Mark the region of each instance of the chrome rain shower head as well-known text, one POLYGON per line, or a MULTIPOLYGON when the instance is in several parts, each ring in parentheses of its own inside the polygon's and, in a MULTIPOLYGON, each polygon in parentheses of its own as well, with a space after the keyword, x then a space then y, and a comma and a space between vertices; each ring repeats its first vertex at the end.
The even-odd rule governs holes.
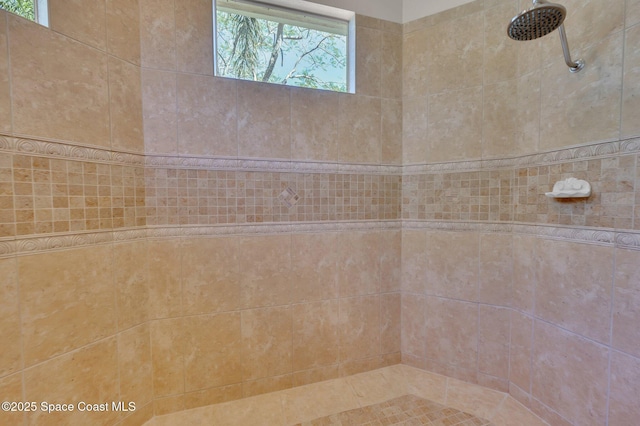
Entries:
POLYGON ((585 66, 584 61, 580 59, 574 62, 571 58, 565 31, 563 23, 566 16, 566 9, 561 5, 557 4, 547 3, 543 0, 533 0, 533 7, 520 13, 512 19, 508 27, 507 32, 508 36, 513 39, 519 41, 524 41, 533 40, 546 35, 557 29, 559 30, 560 37, 566 64, 570 67, 570 71, 574 73, 579 71, 585 66))

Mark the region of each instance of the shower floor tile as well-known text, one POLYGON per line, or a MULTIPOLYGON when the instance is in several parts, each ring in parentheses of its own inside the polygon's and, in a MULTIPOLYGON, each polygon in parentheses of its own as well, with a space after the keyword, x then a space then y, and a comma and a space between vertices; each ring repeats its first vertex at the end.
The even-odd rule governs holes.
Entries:
POLYGON ((406 395, 388 401, 361 408, 349 410, 310 421, 296 424, 295 426, 383 426, 394 425, 417 426, 423 425, 430 426, 494 426, 491 422, 462 411, 442 405, 438 403, 412 395, 406 395))

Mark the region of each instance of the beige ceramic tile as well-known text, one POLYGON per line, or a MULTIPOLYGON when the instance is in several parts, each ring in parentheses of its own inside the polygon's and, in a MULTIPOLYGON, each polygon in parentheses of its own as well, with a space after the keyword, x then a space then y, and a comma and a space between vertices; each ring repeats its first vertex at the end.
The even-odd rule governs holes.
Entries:
POLYGON ((238 310, 242 305, 242 297, 240 283, 238 240, 234 237, 223 237, 221 238, 213 238, 193 239, 184 242, 182 250, 182 283, 183 311, 185 315, 222 312, 238 310))
POLYGON ((345 232, 338 235, 338 280, 340 297, 355 296, 378 293, 380 288, 380 259, 379 255, 380 245, 380 234, 376 232, 345 232))
POLYGON ((176 40, 176 55, 178 71, 200 74, 213 75, 213 43, 212 2, 197 0, 184 0, 176 4, 175 12, 176 40))
POLYGON ((117 150, 131 151, 139 153, 144 152, 143 121, 141 81, 140 67, 111 57, 109 57, 109 83, 112 149, 117 150))
POLYGON ((511 235, 501 234, 480 234, 480 256, 479 287, 479 302, 488 304, 509 307, 511 300, 511 290, 514 277, 513 270, 513 244, 511 235))
POLYGON ((322 161, 338 161, 338 143, 337 139, 338 129, 338 94, 332 92, 307 89, 303 88, 291 88, 291 159, 322 161))
POLYGON ((410 393, 439 403, 444 404, 446 399, 447 379, 446 377, 415 368, 403 365, 400 370, 402 372, 408 393, 410 393))
POLYGON ((291 159, 291 114, 290 89, 287 87, 262 83, 243 81, 238 81, 237 86, 238 111, 237 115, 238 123, 238 154, 242 157, 253 157, 283 159, 291 159))
POLYGON ((106 29, 105 0, 98 0, 90 2, 84 2, 81 0, 51 0, 48 2, 49 24, 51 29, 64 35, 101 50, 106 50, 106 29))
POLYGON ((116 330, 116 319, 115 292, 112 275, 113 257, 109 246, 95 246, 59 252, 53 252, 18 258, 18 272, 20 279, 20 287, 22 326, 25 366, 29 366, 114 334, 116 330), (76 318, 83 318, 80 323, 76 318))
POLYGON ((402 55, 403 63, 402 77, 403 87, 403 97, 422 95, 426 95, 429 91, 427 74, 429 66, 429 61, 430 57, 427 47, 428 40, 436 33, 430 28, 405 34, 403 38, 403 51, 402 55))
POLYGON ((379 296, 366 296, 340 300, 340 362, 362 359, 373 356, 378 355, 380 350, 380 300, 379 296))
POLYGON ((506 308, 501 308, 490 306, 480 305, 479 310, 478 360, 478 367, 479 371, 494 377, 504 379, 508 379, 510 373, 509 369, 510 341, 510 310, 506 308))
POLYGON ((176 25, 174 0, 139 0, 140 8, 140 26, 141 62, 144 67, 167 70, 176 70, 176 25))
POLYGON ((145 154, 178 154, 178 147, 177 131, 178 127, 176 80, 176 75, 172 73, 152 70, 142 70, 142 79, 143 114, 144 128, 145 154))
POLYGON ((509 343, 509 380, 525 392, 530 392, 531 382, 531 370, 532 366, 531 362, 533 342, 533 319, 515 311, 511 311, 511 328, 510 333, 511 339, 509 343))
MULTIPOLYGON (((638 88, 638 81, 640 81, 640 43, 640 26, 636 26, 626 31, 624 65, 623 90, 622 121, 622 137, 636 136, 640 135, 640 91, 638 88)), ((636 10, 640 8, 640 2, 636 2, 634 6, 636 10)), ((640 22, 640 12, 637 12, 638 18, 640 22)))
POLYGON ((640 316, 640 252, 628 250, 616 250, 615 282, 613 316, 613 333, 612 346, 635 356, 640 356, 640 332, 637 326, 640 316))
POLYGON ((178 74, 177 81, 178 129, 178 145, 180 154, 187 155, 228 156, 235 156, 239 153, 236 138, 237 133, 236 100, 236 84, 234 80, 187 74, 178 74))
POLYGON ((639 387, 640 379, 640 360, 622 353, 614 351, 611 358, 611 386, 609 400, 609 413, 608 418, 610 426, 621 426, 633 424, 640 417, 640 408, 637 403, 637 396, 640 391, 639 387))
POLYGON ((381 90, 382 39, 383 32, 375 29, 368 28, 358 25, 356 31, 357 31, 356 44, 356 92, 360 95, 379 97, 381 90))
POLYGON ((140 408, 153 400, 153 389, 150 328, 148 324, 143 324, 120 333, 118 337, 118 365, 120 388, 120 401, 132 401, 140 408))
MULTIPOLYGON (((25 370, 24 375, 25 400, 32 401, 58 403, 77 403, 81 401, 100 403, 115 401, 119 401, 118 374, 118 358, 116 337, 112 337, 25 370)), ((120 414, 115 411, 90 412, 75 410, 71 412, 60 412, 50 413, 38 411, 29 417, 29 424, 38 425, 70 425, 97 424, 114 424, 120 414)))
POLYGON ((0 377, 16 372, 21 368, 22 359, 20 317, 19 291, 18 284, 18 276, 16 268, 16 261, 13 257, 8 259, 0 259, 0 289, 3 296, 0 302, 0 322, 1 338, 4 343, 2 352, 0 354, 0 377))
POLYGON ((185 395, 181 394, 177 396, 158 398, 154 398, 154 416, 160 416, 185 410, 185 405, 184 403, 185 395))
POLYGON ((380 254, 380 280, 381 278, 380 290, 382 293, 391 292, 396 292, 401 290, 401 271, 402 265, 401 261, 402 251, 402 231, 398 230, 392 231, 381 231, 380 254))
MULTIPOLYGON (((258 424, 268 426, 279 426, 283 424, 283 412, 280 395, 276 394, 267 394, 218 405, 212 412, 212 415, 204 418, 206 424, 210 424, 236 426, 241 426, 253 424, 258 424)), ((190 424, 200 424, 202 423, 196 422, 190 424)))
POLYGON ((292 360, 293 371, 305 370, 338 363, 339 331, 338 323, 339 317, 339 300, 322 301, 295 305, 292 307, 293 321, 293 330, 292 335, 293 339, 292 360))
POLYGON ((403 142, 403 164, 422 164, 427 162, 429 118, 428 114, 429 108, 429 98, 426 96, 414 96, 404 98, 402 107, 403 113, 403 130, 402 134, 403 142))
POLYGON ((107 38, 107 45, 109 53, 119 58, 140 66, 141 59, 140 44, 140 9, 139 0, 106 0, 107 38))
POLYGON ((282 375, 292 372, 292 309, 288 306, 271 308, 248 310, 242 311, 242 340, 244 365, 243 380, 253 380, 261 378, 282 375))
POLYGON ((291 243, 291 237, 287 235, 272 235, 268 236, 240 237, 239 251, 242 255, 239 258, 240 271, 242 271, 240 278, 243 302, 243 307, 250 308, 288 304, 292 296, 291 269, 291 257, 290 253, 291 243))
POLYGON ((193 408, 202 407, 209 405, 238 400, 243 397, 242 389, 243 385, 240 383, 226 386, 210 388, 192 392, 186 393, 182 399, 184 400, 184 409, 188 410, 193 408))
POLYGON ((302 371, 293 372, 293 387, 308 385, 314 383, 335 379, 340 377, 338 364, 326 366, 313 369, 302 371))
POLYGON ((398 165, 402 164, 402 142, 403 116, 402 101, 393 99, 383 99, 381 102, 381 133, 382 155, 381 160, 383 164, 393 164, 398 165))
MULTIPOLYGON (((484 71, 484 81, 485 85, 516 78, 519 74, 518 59, 519 42, 512 40, 507 36, 506 31, 507 25, 516 13, 513 2, 502 2, 499 6, 485 10, 484 35, 485 39, 484 52, 485 56, 484 71)), ((532 44, 527 43, 530 48, 532 44)))
POLYGON ((494 391, 480 386, 464 382, 454 379, 449 379, 447 387, 447 398, 446 405, 475 415, 484 418, 492 418, 507 395, 501 392, 494 391))
POLYGON ((541 118, 540 149, 544 151, 582 143, 600 141, 617 137, 619 133, 622 84, 622 32, 610 36, 582 51, 573 50, 572 54, 581 56, 588 65, 578 74, 571 74, 558 51, 553 53, 554 61, 542 69, 541 80, 545 82, 542 86, 541 95, 541 118))
MULTIPOLYGON (((185 340, 183 319, 170 319, 150 322, 150 335, 152 356, 151 361, 153 372, 153 382, 154 398, 172 395, 183 394, 185 389, 184 360, 184 348, 185 340)), ((172 399, 160 404, 160 406, 169 408, 175 406, 177 401, 172 399)), ((179 409, 183 409, 183 401, 181 399, 179 409)))
POLYGON ((609 342, 610 332, 611 299, 613 264, 613 249, 608 247, 540 239, 537 248, 537 269, 539 277, 536 289, 535 307, 537 316, 575 332, 604 343, 609 342))
POLYGON ((106 147, 110 145, 107 59, 106 55, 76 41, 51 32, 46 28, 17 17, 9 16, 9 22, 11 61, 14 131, 18 133, 106 147), (35 69, 41 70, 37 74, 31 71, 35 69))
POLYGON ((183 277, 181 266, 181 260, 180 255, 182 246, 180 241, 174 240, 149 240, 147 244, 149 268, 149 277, 148 281, 149 293, 149 319, 156 319, 172 317, 176 317, 182 313, 182 296, 181 277, 183 277))
POLYGON ((379 98, 375 98, 356 95, 344 94, 339 97, 338 139, 339 149, 339 161, 344 162, 370 163, 379 164, 381 157, 381 142, 380 138, 381 114, 381 102, 379 98))
POLYGON ((118 426, 139 426, 145 424, 153 418, 154 412, 154 408, 153 403, 149 403, 143 406, 136 406, 135 412, 131 413, 125 418, 121 422, 118 426))
POLYGON ((396 353, 400 352, 401 348, 401 293, 381 294, 381 351, 383 354, 396 353))
POLYGON ((244 381, 242 385, 243 393, 243 397, 249 397, 276 392, 292 388, 293 386, 293 374, 286 374, 286 375, 267 377, 255 380, 244 381))
POLYGON ((0 10, 0 132, 10 132, 12 128, 10 85, 9 84, 9 59, 7 45, 7 23, 6 12, 0 10))
POLYGON ((626 28, 629 28, 639 23, 640 23, 640 0, 626 0, 626 28))
POLYGON ((479 159, 482 153, 482 116, 483 92, 482 88, 474 87, 459 90, 446 92, 435 95, 429 96, 428 151, 428 162, 434 162, 479 159))
POLYGON ((478 295, 478 270, 479 248, 479 235, 471 232, 442 232, 438 231, 428 233, 426 257, 427 275, 427 294, 448 297, 470 301, 477 301, 478 295), (463 263, 459 259, 464 259, 463 263))
POLYGON ((453 300, 428 297, 426 302, 427 322, 426 339, 428 343, 426 352, 427 358, 443 364, 447 364, 471 370, 477 370, 478 356, 478 307, 474 304, 453 300))
POLYGON ((239 312, 214 315, 186 317, 183 323, 184 342, 185 388, 187 392, 191 391, 237 383, 242 380, 244 359, 241 329, 241 317, 239 312))
POLYGON ((533 396, 573 423, 583 425, 604 424, 606 416, 606 396, 609 349, 538 320, 535 324, 533 363, 533 396), (590 407, 589 411, 584 409, 590 407))
POLYGON ((529 313, 533 313, 534 294, 536 282, 536 252, 537 242, 535 237, 526 235, 513 235, 513 277, 512 298, 511 307, 518 310, 529 313))
MULTIPOLYGON (((23 400, 23 381, 22 374, 20 373, 0 378, 0 398, 4 401, 13 401, 17 402, 23 400)), ((25 419, 25 413, 17 411, 0 411, 0 421, 2 424, 13 425, 13 424, 18 425, 23 424, 25 419)))
POLYGON ((337 265, 337 250, 338 239, 337 234, 331 233, 317 234, 297 234, 291 236, 291 268, 293 292, 292 297, 292 302, 306 302, 338 298, 337 265))
POLYGON ((148 308, 149 293, 148 278, 147 245, 146 240, 127 243, 114 244, 114 265, 118 265, 114 269, 114 278, 116 290, 116 299, 118 314, 118 329, 122 331, 146 321, 149 317, 148 308))
POLYGON ((281 393, 281 398, 284 415, 284 420, 285 424, 295 424, 301 422, 309 421, 338 412, 340 412, 359 407, 359 403, 350 385, 344 379, 337 379, 297 388, 285 391, 281 393))
POLYGON ((401 323, 402 347, 402 352, 406 353, 418 358, 425 358, 427 345, 426 328, 427 322, 426 297, 421 295, 403 294, 401 311, 402 319, 401 323))
POLYGON ((492 417, 491 421, 497 426, 508 426, 516 424, 520 426, 547 426, 548 424, 528 410, 528 409, 511 397, 507 397, 500 406, 496 414, 492 417))
MULTIPOLYGON (((402 85, 403 46, 403 37, 401 31, 384 31, 382 34, 382 52, 381 97, 384 98, 398 99, 402 98, 402 85)), ((390 23, 385 22, 385 24, 394 25, 390 23)))
POLYGON ((363 407, 387 401, 406 394, 406 385, 401 375, 387 369, 380 369, 373 371, 359 374, 348 377, 344 380, 351 386, 360 406, 363 407))

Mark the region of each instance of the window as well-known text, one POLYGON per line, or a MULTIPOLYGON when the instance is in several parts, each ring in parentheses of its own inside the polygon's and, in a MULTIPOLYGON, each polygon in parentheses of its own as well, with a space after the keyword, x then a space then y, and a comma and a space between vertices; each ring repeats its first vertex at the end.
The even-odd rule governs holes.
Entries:
POLYGON ((301 0, 268 0, 260 1, 238 0, 214 0, 215 16, 214 46, 216 75, 226 77, 353 93, 355 88, 355 13, 301 0))
POLYGON ((48 26, 48 17, 47 0, 0 0, 0 8, 16 14, 25 18, 36 22, 44 26, 48 26))

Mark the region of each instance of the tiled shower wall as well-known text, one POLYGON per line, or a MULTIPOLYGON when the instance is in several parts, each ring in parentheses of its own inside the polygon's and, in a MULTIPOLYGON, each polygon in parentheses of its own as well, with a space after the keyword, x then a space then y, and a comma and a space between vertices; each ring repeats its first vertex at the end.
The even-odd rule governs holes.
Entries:
POLYGON ((508 21, 531 2, 499 0, 475 2, 404 25, 403 112, 402 362, 505 391, 554 425, 627 425, 639 416, 637 396, 640 367, 639 336, 633 325, 638 321, 640 266, 638 226, 640 176, 638 165, 640 106, 638 102, 640 5, 637 1, 562 1, 569 13, 565 24, 573 58, 585 58, 586 69, 572 75, 564 63, 558 37, 554 34, 532 42, 512 42, 505 34, 508 21), (570 177, 585 179, 592 183, 593 195, 585 200, 556 200, 545 197, 556 181, 570 177))

